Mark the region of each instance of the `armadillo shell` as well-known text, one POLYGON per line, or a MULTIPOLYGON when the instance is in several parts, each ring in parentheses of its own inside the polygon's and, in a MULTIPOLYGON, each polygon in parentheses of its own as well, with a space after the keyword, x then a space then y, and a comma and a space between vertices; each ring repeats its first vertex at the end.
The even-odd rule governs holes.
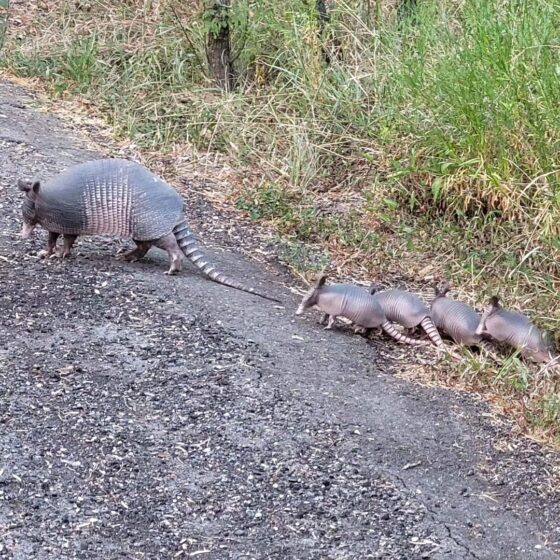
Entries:
POLYGON ((482 336, 475 334, 480 321, 480 316, 474 309, 464 302, 449 299, 441 297, 434 300, 431 309, 431 315, 435 326, 450 335, 456 343, 468 345, 477 345, 482 336))
POLYGON ((172 232, 173 228, 183 218, 183 203, 179 194, 169 185, 140 164, 122 159, 101 159, 74 166, 42 185, 36 202, 39 221, 47 229, 54 232, 79 235, 86 234, 131 237, 137 240, 156 240, 172 232))
POLYGON ((374 297, 379 302, 388 320, 397 323, 406 328, 412 328, 420 324, 423 319, 429 315, 429 311, 425 304, 415 295, 404 290, 390 289, 374 293, 374 297))

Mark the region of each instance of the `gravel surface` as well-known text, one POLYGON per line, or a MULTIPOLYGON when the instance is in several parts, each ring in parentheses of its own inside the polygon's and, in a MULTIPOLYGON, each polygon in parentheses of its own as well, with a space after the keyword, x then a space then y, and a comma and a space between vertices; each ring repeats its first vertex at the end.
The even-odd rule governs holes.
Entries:
MULTIPOLYGON (((224 269, 284 299, 285 307, 206 281, 190 266, 178 277, 165 277, 166 255, 155 250, 140 264, 119 263, 112 256, 124 242, 105 238, 81 238, 72 258, 63 262, 37 258, 47 239, 43 230, 30 241, 18 240, 21 196, 14 187, 17 177, 47 177, 71 165, 97 156, 53 117, 37 112, 31 95, 6 82, 0 84, 0 266, 2 315, 0 323, 0 558, 49 560, 197 558, 208 559, 554 559, 560 547, 559 509, 553 476, 559 457, 527 442, 511 441, 506 423, 493 421, 487 407, 472 397, 408 385, 383 372, 399 365, 377 362, 375 347, 343 330, 325 333, 312 317, 294 320, 295 297, 282 287, 289 279, 281 270, 244 259, 232 249, 211 251, 224 269)), ((208 213, 195 205, 189 211, 195 228, 201 232, 208 213)), ((207 239, 228 248, 227 235, 223 232, 207 239)))

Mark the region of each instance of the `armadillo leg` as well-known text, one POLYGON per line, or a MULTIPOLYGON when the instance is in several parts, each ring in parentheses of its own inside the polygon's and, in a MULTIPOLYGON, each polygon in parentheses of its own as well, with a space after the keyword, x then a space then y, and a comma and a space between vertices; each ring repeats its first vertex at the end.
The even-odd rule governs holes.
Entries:
POLYGON ((495 354, 495 349, 491 342, 487 340, 481 340, 478 342, 478 346, 492 356, 493 355, 495 354))
POLYGON ((489 340, 483 339, 478 342, 479 348, 483 350, 492 360, 499 364, 501 364, 502 361, 499 356, 494 345, 489 340))
POLYGON ((374 329, 360 326, 356 326, 354 329, 354 334, 359 334, 369 339, 372 331, 374 329))
POLYGON ((319 322, 320 325, 323 325, 328 321, 329 315, 328 313, 323 313, 319 322))
POLYGON ((439 332, 430 317, 425 317, 420 324, 427 334, 430 339, 434 344, 435 346, 440 347, 445 346, 439 332))
POLYGON ((45 256, 48 258, 52 256, 56 248, 56 244, 59 236, 60 236, 60 234, 56 232, 49 232, 48 240, 47 244, 47 248, 45 256))
POLYGON ((364 337, 368 339, 371 338, 371 333, 374 331, 380 334, 382 331, 381 327, 376 327, 378 328, 365 328, 363 333, 364 337))
POLYGON ((331 330, 333 327, 336 320, 336 316, 332 315, 329 315, 328 318, 328 322, 326 327, 323 328, 326 330, 331 330))
POLYGON ((157 247, 167 251, 171 262, 169 270, 164 273, 170 275, 171 275, 181 270, 183 259, 183 254, 177 242, 177 240, 174 234, 170 233, 155 241, 154 244, 157 247))
POLYGON ((51 258, 62 258, 62 259, 66 258, 71 254, 71 250, 74 243, 78 236, 79 235, 75 235, 65 234, 64 237, 64 241, 63 248, 55 253, 51 255, 51 258))
POLYGON ((117 256, 117 259, 129 262, 135 262, 139 260, 144 257, 153 244, 153 241, 140 241, 134 240, 136 247, 135 249, 124 254, 117 256))
POLYGON ((64 237, 64 242, 63 247, 62 258, 65 258, 69 256, 71 252, 71 250, 78 236, 79 235, 73 235, 65 234, 64 237))

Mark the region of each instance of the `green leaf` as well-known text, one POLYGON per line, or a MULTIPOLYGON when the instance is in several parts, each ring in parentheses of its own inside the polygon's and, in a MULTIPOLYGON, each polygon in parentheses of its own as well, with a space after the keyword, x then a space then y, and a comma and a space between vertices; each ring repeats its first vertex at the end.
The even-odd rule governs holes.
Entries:
POLYGON ((387 197, 384 201, 385 205, 390 209, 394 211, 398 209, 399 205, 398 202, 395 201, 391 199, 387 199, 387 197))
POLYGON ((434 202, 438 202, 441 198, 443 187, 443 178, 441 177, 437 177, 433 182, 431 187, 433 200, 434 202))
POLYGON ((409 202, 409 208, 412 213, 416 207, 416 204, 417 200, 414 192, 412 191, 410 195, 409 202))
POLYGON ((6 10, 9 6, 9 0, 0 0, 0 8, 6 8, 6 10))
POLYGON ((474 158, 463 162, 458 166, 461 167, 467 167, 476 166, 480 164, 480 162, 478 158, 474 158))

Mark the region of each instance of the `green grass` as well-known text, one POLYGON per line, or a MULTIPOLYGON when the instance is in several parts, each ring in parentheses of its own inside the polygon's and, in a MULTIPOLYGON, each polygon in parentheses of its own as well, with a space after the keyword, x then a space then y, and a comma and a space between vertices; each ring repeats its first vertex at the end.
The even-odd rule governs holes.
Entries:
MULTIPOLYGON (((19 14, 24 28, 13 28, 0 55, 0 64, 18 75, 43 80, 54 96, 85 99, 113 126, 117 135, 148 151, 180 153, 185 146, 222 154, 242 175, 247 168, 256 181, 237 181, 231 202, 257 221, 267 223, 280 238, 284 258, 301 273, 318 270, 329 262, 369 279, 447 277, 471 303, 481 304, 490 293, 498 292, 509 305, 527 311, 542 326, 558 332, 560 325, 560 60, 560 3, 547 0, 423 0, 414 21, 399 23, 394 12, 383 3, 367 14, 358 0, 338 0, 321 43, 316 15, 305 0, 261 3, 239 0, 232 22, 239 87, 229 95, 215 90, 205 76, 205 22, 195 2, 153 3, 149 0, 71 2, 60 0, 47 12, 32 7, 19 14), (324 64, 323 48, 330 53, 331 65, 324 64)), ((490 390, 524 403, 523 413, 534 428, 560 437, 558 382, 513 359, 498 368, 471 358, 465 370, 450 372, 482 390, 490 390)))
POLYGON ((9 0, 0 0, 0 51, 1 51, 5 41, 8 25, 9 17, 9 0))

